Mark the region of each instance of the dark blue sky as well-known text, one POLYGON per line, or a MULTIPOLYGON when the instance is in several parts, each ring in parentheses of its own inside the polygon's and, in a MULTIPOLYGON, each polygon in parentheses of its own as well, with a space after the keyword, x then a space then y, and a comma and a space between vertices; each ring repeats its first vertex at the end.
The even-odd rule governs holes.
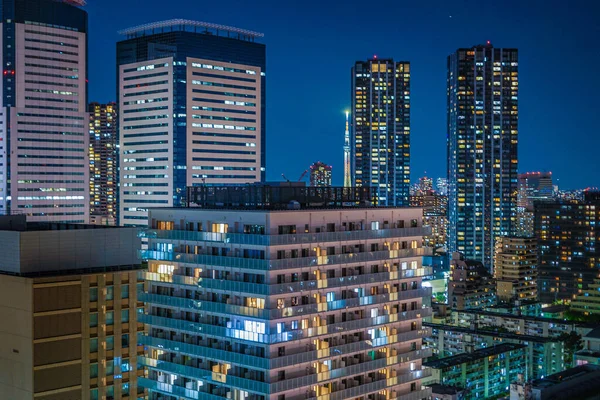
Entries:
POLYGON ((267 45, 267 179, 279 181, 281 172, 294 181, 313 162, 319 160, 333 165, 334 184, 341 184, 343 176, 342 153, 344 122, 344 111, 350 105, 350 68, 356 60, 378 56, 410 61, 412 65, 411 164, 413 181, 424 175, 436 177, 446 175, 446 56, 456 49, 491 40, 495 47, 517 47, 520 52, 520 88, 519 171, 552 171, 562 188, 600 186, 600 130, 598 120, 600 112, 600 3, 594 0, 555 1, 527 0, 480 1, 476 0, 399 1, 275 0, 239 0, 217 1, 191 0, 88 0, 90 28, 89 49, 89 79, 90 101, 115 101, 115 44, 118 39, 117 30, 145 23, 174 18, 183 18, 234 26, 266 33, 262 41, 267 45))

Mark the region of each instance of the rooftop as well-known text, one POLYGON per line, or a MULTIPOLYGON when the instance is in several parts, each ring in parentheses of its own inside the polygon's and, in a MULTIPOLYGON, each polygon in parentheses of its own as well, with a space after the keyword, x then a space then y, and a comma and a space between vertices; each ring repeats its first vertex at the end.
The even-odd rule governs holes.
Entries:
POLYGON ((583 377, 583 376, 594 373, 600 373, 600 366, 588 364, 572 368, 553 374, 541 379, 535 380, 531 383, 534 388, 547 388, 553 386, 572 380, 583 377))
POLYGON ((143 36, 177 31, 184 32, 188 32, 227 37, 242 40, 253 41, 257 38, 264 37, 263 33, 222 25, 212 23, 182 19, 172 19, 170 20, 160 21, 141 25, 134 27, 125 29, 118 31, 119 34, 127 36, 127 38, 134 38, 143 36))
POLYGON ((452 395, 461 393, 464 389, 457 387, 439 384, 433 384, 429 385, 426 385, 431 388, 433 394, 446 395, 452 395))
MULTIPOLYGON (((574 325, 578 324, 575 322, 561 319, 540 317, 521 315, 515 315, 511 313, 504 313, 491 311, 475 310, 459 310, 455 312, 462 313, 475 314, 480 315, 496 317, 511 318, 542 322, 555 323, 567 324, 574 325)), ((542 312, 549 312, 545 310, 547 309, 542 309, 542 312)))
POLYGON ((545 343, 550 342, 560 342, 558 338, 527 335, 504 332, 498 332, 494 330, 484 329, 474 329, 452 325, 423 322, 423 326, 426 326, 446 331, 451 331, 497 337, 501 338, 517 340, 529 342, 545 343))
POLYGON ((14 215, 0 215, 0 231, 27 232, 55 231, 76 230, 110 229, 120 229, 116 226, 96 225, 90 224, 77 224, 53 222, 27 222, 24 214, 21 215, 18 214, 14 215))
POLYGON ((496 355, 515 350, 526 348, 528 346, 521 344, 505 343, 494 346, 474 351, 471 353, 466 353, 440 359, 424 363, 423 365, 431 368, 438 369, 450 367, 496 355))
POLYGON ((303 183, 293 182, 278 182, 263 184, 251 184, 235 186, 196 186, 187 188, 187 201, 188 207, 196 207, 214 209, 264 210, 290 210, 356 207, 369 208, 377 206, 376 189, 368 187, 307 187, 303 183))

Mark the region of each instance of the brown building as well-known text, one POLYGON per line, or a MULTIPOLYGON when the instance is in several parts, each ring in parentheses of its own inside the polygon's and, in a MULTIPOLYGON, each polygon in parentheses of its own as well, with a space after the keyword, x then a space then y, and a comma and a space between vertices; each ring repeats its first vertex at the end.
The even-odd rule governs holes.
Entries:
POLYGON ((27 223, 24 216, 0 217, 0 243, 4 244, 0 256, 0 380, 0 399, 23 400, 61 400, 136 399, 139 391, 136 379, 144 373, 137 370, 137 355, 143 355, 143 347, 137 344, 137 333, 144 330, 144 325, 137 322, 138 311, 144 307, 137 299, 138 290, 143 290, 137 251, 140 245, 136 229, 78 225, 39 223, 27 223))
POLYGON ((496 243, 495 260, 495 268, 494 275, 496 279, 497 291, 498 300, 502 302, 511 302, 517 300, 535 300, 537 297, 537 239, 532 237, 525 238, 519 237, 504 236, 499 238, 496 243))

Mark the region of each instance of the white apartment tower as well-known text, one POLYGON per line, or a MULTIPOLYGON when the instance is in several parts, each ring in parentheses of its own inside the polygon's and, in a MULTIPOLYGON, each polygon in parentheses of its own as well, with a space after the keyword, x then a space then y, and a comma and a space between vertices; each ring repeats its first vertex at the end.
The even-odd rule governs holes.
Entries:
POLYGON ((171 20, 121 31, 128 38, 118 43, 118 56, 120 169, 120 225, 146 225, 148 208, 185 206, 185 187, 203 185, 238 185, 263 181, 265 172, 265 129, 264 116, 265 94, 265 46, 254 41, 260 34, 235 28, 184 20, 171 20))
POLYGON ((2 33, 0 40, 2 47, 1 59, 0 102, 0 213, 26 213, 29 221, 59 221, 75 223, 87 223, 89 218, 89 199, 88 186, 89 178, 87 92, 87 13, 79 7, 84 3, 79 1, 23 0, 3 1, 1 12, 2 33))

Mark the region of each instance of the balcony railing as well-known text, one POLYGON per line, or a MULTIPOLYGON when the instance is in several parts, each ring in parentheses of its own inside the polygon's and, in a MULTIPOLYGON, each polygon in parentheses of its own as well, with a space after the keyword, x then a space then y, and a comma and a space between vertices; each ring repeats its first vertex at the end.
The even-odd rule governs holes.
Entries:
POLYGON ((283 259, 271 259, 267 260, 236 257, 205 255, 157 251, 151 250, 139 250, 141 259, 188 263, 213 266, 218 266, 249 269, 256 270, 273 270, 296 269, 324 265, 350 264, 366 262, 391 260, 428 255, 432 252, 430 248, 416 248, 414 249, 393 250, 321 256, 283 259))
POLYGON ((230 233, 197 232, 193 231, 175 230, 164 230, 146 229, 141 236, 153 239, 206 242, 212 242, 228 244, 236 244, 262 246, 274 246, 298 244, 306 244, 376 239, 418 237, 426 236, 431 234, 431 228, 427 226, 423 227, 399 228, 390 229, 345 231, 333 232, 287 234, 275 235, 269 235, 230 233))

